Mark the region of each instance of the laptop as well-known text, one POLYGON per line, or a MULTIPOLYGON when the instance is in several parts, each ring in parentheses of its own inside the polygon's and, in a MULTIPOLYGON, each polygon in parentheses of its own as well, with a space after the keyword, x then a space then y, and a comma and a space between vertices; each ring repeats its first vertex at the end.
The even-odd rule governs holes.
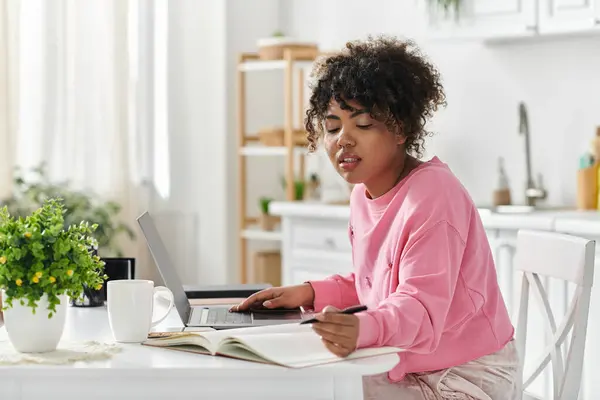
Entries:
POLYGON ((159 272, 165 284, 173 293, 175 306, 186 328, 203 328, 226 329, 301 322, 304 316, 301 308, 290 310, 270 310, 257 308, 246 312, 229 312, 230 305, 192 305, 186 293, 178 275, 172 264, 166 248, 160 236, 153 220, 148 212, 144 212, 137 220, 159 272))

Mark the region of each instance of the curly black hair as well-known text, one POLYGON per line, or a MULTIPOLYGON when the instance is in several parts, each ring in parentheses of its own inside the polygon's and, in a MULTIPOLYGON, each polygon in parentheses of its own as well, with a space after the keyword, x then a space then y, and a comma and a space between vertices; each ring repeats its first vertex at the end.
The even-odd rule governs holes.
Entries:
POLYGON ((425 128, 426 122, 440 106, 445 105, 446 98, 439 73, 433 65, 424 58, 412 41, 380 36, 375 38, 369 37, 364 41, 356 41, 348 42, 343 50, 339 53, 317 60, 311 74, 311 95, 305 121, 309 144, 309 151, 315 151, 319 140, 323 132, 323 124, 331 100, 337 101, 343 109, 353 110, 346 102, 355 101, 368 110, 373 118, 384 123, 391 132, 400 133, 406 136, 405 148, 408 153, 421 157, 424 149, 424 138, 430 134, 425 128))

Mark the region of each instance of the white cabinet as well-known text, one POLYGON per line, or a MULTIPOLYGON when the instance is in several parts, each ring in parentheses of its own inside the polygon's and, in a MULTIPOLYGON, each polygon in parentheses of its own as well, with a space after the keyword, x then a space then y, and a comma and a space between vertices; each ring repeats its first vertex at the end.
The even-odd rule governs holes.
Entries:
POLYGON ((429 9, 430 20, 432 29, 437 32, 438 36, 474 38, 503 38, 527 36, 535 35, 537 28, 537 6, 536 0, 466 0, 462 2, 458 18, 446 15, 435 6, 429 9))
POLYGON ((506 229, 495 229, 486 231, 495 263, 498 283, 510 315, 514 318, 518 312, 517 306, 518 304, 518 298, 514 289, 518 283, 515 278, 513 267, 513 260, 515 255, 516 249, 517 231, 506 229))
POLYGON ((543 0, 539 12, 539 30, 541 34, 552 33, 565 33, 583 31, 591 31, 595 29, 600 29, 600 0, 543 0))
POLYGON ((466 2, 468 7, 466 17, 468 22, 485 36, 503 37, 532 35, 536 30, 536 0, 472 0, 466 2))
POLYGON ((431 31, 436 38, 450 38, 481 39, 489 41, 542 36, 547 35, 589 33, 600 32, 600 0, 462 0, 458 19, 451 12, 449 16, 437 6, 435 1, 430 3, 428 10, 431 31))
POLYGON ((298 284, 311 280, 322 279, 334 274, 346 275, 352 272, 352 255, 348 232, 348 220, 328 218, 285 217, 282 221, 283 250, 282 255, 282 285, 298 284))

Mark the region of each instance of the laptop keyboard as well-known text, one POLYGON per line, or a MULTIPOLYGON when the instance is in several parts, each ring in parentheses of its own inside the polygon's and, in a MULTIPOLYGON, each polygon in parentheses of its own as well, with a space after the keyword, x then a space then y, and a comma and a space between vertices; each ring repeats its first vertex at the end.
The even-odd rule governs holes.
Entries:
POLYGON ((247 313, 229 312, 227 308, 210 308, 209 311, 206 323, 210 325, 215 324, 250 324, 252 321, 251 315, 247 313))

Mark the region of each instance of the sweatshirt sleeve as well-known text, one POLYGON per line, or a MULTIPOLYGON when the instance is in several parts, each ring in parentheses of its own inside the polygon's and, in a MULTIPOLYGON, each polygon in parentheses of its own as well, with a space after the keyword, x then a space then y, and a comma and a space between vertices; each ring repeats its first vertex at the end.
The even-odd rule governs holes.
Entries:
POLYGON ((341 309, 358 304, 359 301, 355 285, 355 275, 352 273, 346 276, 334 275, 323 280, 309 281, 315 293, 313 308, 316 312, 320 312, 325 306, 330 305, 341 309))
POLYGON ((444 220, 434 225, 417 238, 412 243, 404 252, 400 260, 399 277, 399 284, 395 292, 373 309, 357 314, 360 322, 358 344, 359 348, 375 346, 395 346, 419 353, 429 353, 435 350, 438 346, 446 318, 456 287, 465 245, 455 228, 444 220))

